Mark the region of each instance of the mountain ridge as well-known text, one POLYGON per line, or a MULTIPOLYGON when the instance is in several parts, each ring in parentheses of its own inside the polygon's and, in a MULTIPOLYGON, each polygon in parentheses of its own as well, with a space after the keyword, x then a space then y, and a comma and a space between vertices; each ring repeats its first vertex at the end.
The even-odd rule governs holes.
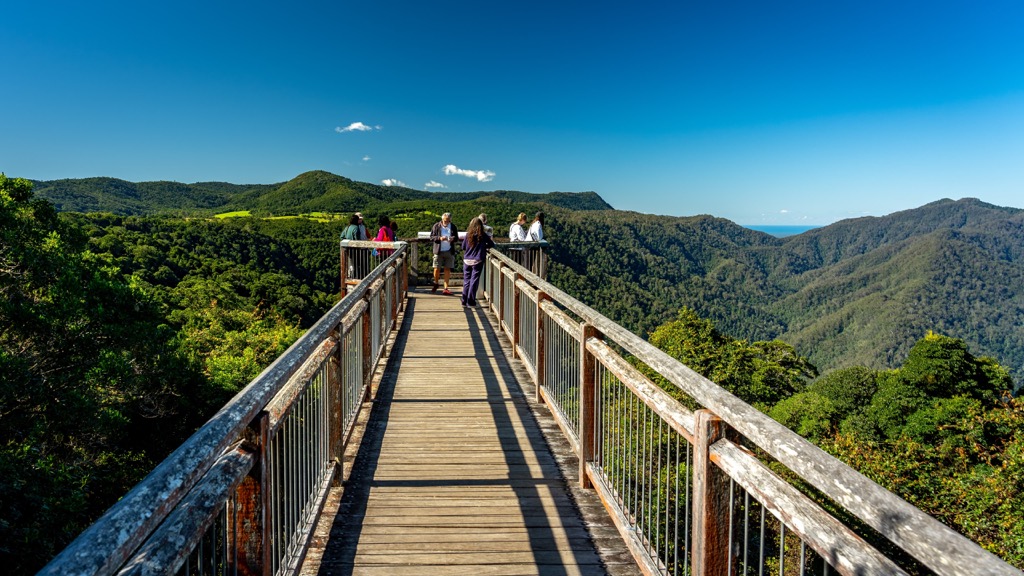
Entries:
POLYGON ((334 212, 338 213, 371 210, 383 204, 417 201, 459 202, 490 198, 502 202, 538 202, 578 210, 613 210, 595 191, 534 193, 515 191, 438 192, 421 191, 397 186, 385 186, 360 182, 319 169, 300 174, 285 182, 270 184, 234 184, 223 182, 201 182, 190 184, 166 181, 134 182, 108 177, 97 177, 48 181, 32 180, 36 197, 51 201, 59 212, 109 212, 121 215, 157 215, 212 214, 216 212, 247 211, 264 215, 279 215, 316 212, 334 212))

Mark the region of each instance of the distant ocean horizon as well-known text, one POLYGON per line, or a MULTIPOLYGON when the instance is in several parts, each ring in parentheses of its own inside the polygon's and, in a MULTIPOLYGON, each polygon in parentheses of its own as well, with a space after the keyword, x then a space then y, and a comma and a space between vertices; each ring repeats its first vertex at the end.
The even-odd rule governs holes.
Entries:
POLYGON ((746 228, 766 233, 779 238, 795 235, 820 227, 819 225, 766 225, 742 225, 746 228))

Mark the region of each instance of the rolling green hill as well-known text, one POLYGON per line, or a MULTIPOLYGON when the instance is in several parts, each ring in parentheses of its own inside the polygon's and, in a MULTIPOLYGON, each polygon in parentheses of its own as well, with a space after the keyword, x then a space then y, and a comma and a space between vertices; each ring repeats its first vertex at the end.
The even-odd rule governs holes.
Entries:
POLYGON ((248 186, 213 182, 186 184, 165 181, 134 183, 113 178, 91 178, 33 182, 36 197, 51 201, 59 212, 108 212, 125 215, 193 213, 199 211, 213 209, 223 205, 231 198, 247 191, 259 191, 273 186, 261 185, 248 186))
POLYGON ((394 208, 397 203, 416 202, 458 203, 475 200, 505 203, 541 203, 576 210, 609 210, 613 208, 593 192, 572 193, 558 192, 539 194, 511 191, 485 191, 462 193, 435 193, 359 182, 323 171, 312 171, 299 175, 286 183, 253 185, 242 185, 214 182, 187 184, 172 182, 146 182, 136 183, 110 178, 91 178, 33 182, 36 197, 50 201, 61 212, 108 212, 120 215, 162 214, 197 215, 246 210, 261 216, 324 212, 347 213, 358 211, 383 212, 394 208))

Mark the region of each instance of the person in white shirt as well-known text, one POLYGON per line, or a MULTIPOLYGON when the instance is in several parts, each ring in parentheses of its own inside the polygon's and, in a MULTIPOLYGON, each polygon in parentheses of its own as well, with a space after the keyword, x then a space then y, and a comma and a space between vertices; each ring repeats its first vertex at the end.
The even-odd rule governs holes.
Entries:
POLYGON ((534 219, 529 228, 526 240, 531 241, 544 241, 543 226, 544 216, 543 212, 537 212, 534 219))
POLYGON ((455 254, 458 238, 458 231, 456 225, 451 220, 451 214, 446 212, 442 216, 441 221, 434 224, 431 231, 431 238, 433 245, 433 276, 434 280, 432 292, 437 292, 441 278, 441 273, 443 269, 443 276, 444 288, 442 294, 451 295, 449 288, 449 282, 451 271, 455 265, 455 254))
POLYGON ((513 242, 527 241, 527 230, 525 226, 527 222, 525 213, 519 213, 517 220, 510 226, 509 235, 509 240, 513 242))

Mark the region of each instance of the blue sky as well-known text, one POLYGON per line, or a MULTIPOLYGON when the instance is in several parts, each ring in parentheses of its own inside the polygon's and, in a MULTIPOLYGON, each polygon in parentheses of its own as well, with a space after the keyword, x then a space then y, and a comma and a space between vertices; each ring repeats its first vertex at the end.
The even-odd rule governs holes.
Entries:
POLYGON ((317 168, 362 181, 434 190, 596 191, 617 209, 669 215, 712 214, 744 224, 826 224, 847 217, 887 214, 943 198, 975 197, 998 205, 1024 207, 1024 3, 998 0, 982 2, 658 1, 619 2, 307 1, 66 2, 7 0, 0 21, 0 61, 5 75, 0 94, 0 172, 40 180, 101 176, 143 181, 275 183, 317 168))

